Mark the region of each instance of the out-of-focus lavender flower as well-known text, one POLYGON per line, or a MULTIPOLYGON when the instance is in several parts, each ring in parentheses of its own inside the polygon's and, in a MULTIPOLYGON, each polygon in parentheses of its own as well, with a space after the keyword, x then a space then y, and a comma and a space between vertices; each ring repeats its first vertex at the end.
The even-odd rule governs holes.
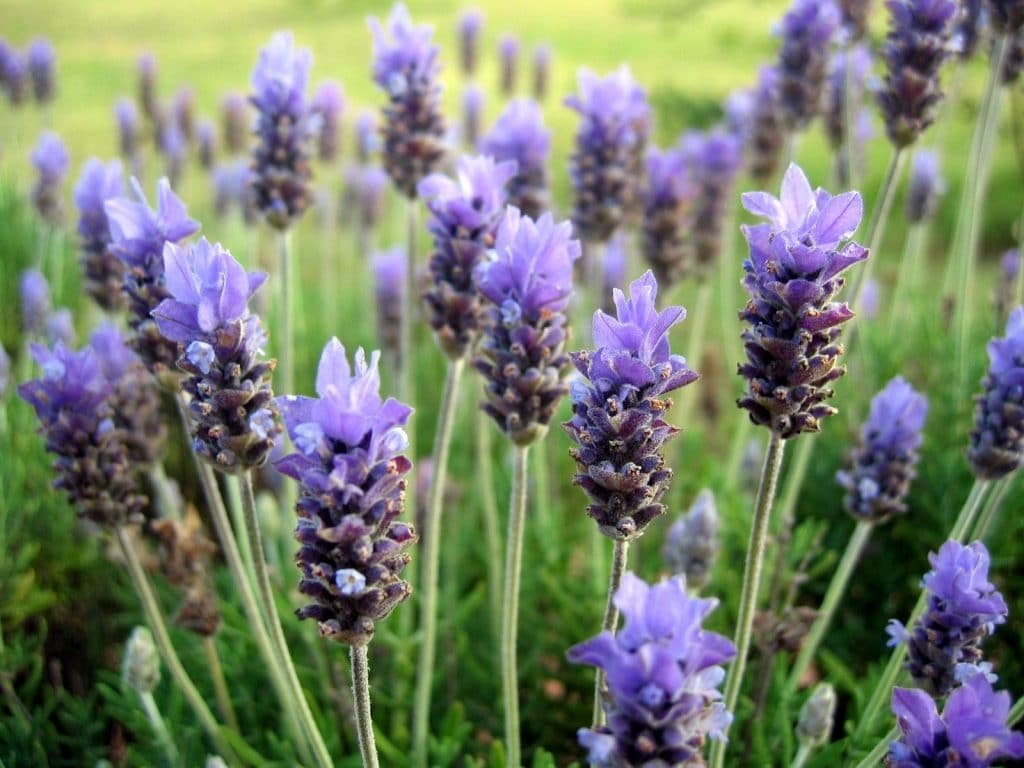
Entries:
POLYGON ((878 98, 889 138, 898 149, 912 144, 934 120, 938 104, 943 96, 939 81, 939 71, 952 50, 951 39, 959 8, 956 0, 889 0, 890 27, 882 52, 887 71, 878 98))
POLYGON ((674 522, 668 531, 662 551, 665 564, 671 573, 684 575, 688 586, 692 589, 699 590, 707 584, 717 559, 720 545, 718 535, 720 522, 713 494, 710 489, 702 489, 686 514, 674 522))
POLYGON ((51 313, 47 319, 46 326, 46 341, 51 347, 59 342, 68 347, 74 347, 76 335, 72 313, 69 308, 61 308, 51 313))
POLYGON ((359 225, 365 234, 373 232, 379 225, 383 217, 385 208, 388 177, 385 171, 377 165, 363 167, 358 174, 358 189, 356 201, 359 215, 359 225))
POLYGON ((878 314, 880 301, 880 288, 878 283, 874 278, 870 278, 863 283, 859 297, 860 305, 860 311, 865 320, 872 320, 876 319, 878 314))
POLYGON ((106 201, 104 207, 109 222, 112 250, 125 265, 124 289, 128 298, 130 326, 134 333, 130 343, 148 369, 158 376, 173 371, 178 355, 178 343, 167 340, 160 332, 150 314, 169 295, 165 282, 163 252, 166 242, 176 243, 198 231, 198 223, 189 218, 184 203, 172 192, 168 179, 158 181, 157 210, 150 209, 139 183, 132 178, 132 186, 136 199, 121 197, 106 201))
POLYGON ((505 211, 505 185, 515 172, 515 161, 496 162, 490 156, 461 156, 457 164, 457 177, 453 179, 441 174, 432 174, 419 183, 419 193, 431 215, 427 225, 434 239, 434 251, 429 259, 430 284, 423 295, 428 321, 444 354, 453 360, 464 358, 479 336, 484 299, 475 285, 474 272, 483 260, 488 249, 494 246, 498 225, 505 211))
POLYGON ((179 344, 182 351, 176 365, 188 375, 180 385, 190 396, 193 445, 196 453, 224 472, 243 472, 264 464, 279 428, 272 401, 271 376, 277 361, 262 359, 267 337, 258 316, 250 312, 247 302, 266 279, 265 273, 248 273, 225 249, 202 238, 197 243, 180 247, 167 242, 163 254, 166 286, 170 295, 152 313, 162 335, 179 344))
POLYGON ((463 91, 463 130, 462 140, 464 145, 471 148, 476 147, 480 137, 485 101, 485 95, 482 89, 474 84, 468 84, 463 91))
POLYGON ((627 66, 603 78, 584 68, 578 74, 579 93, 567 97, 565 104, 579 113, 581 119, 576 136, 575 147, 570 159, 570 170, 575 196, 572 220, 579 234, 587 241, 606 242, 623 221, 638 195, 644 154, 651 127, 651 110, 644 90, 635 82, 627 66))
POLYGON ((2 62, 4 91, 11 106, 17 106, 23 103, 28 96, 29 84, 28 64, 23 55, 14 48, 6 47, 4 51, 4 56, 2 62))
POLYGON ((680 145, 696 191, 694 206, 694 219, 698 224, 694 233, 694 239, 697 274, 705 280, 720 256, 726 216, 733 206, 735 179, 743 164, 743 144, 737 137, 725 130, 714 130, 707 133, 689 133, 684 136, 680 145))
POLYGON ((398 247, 372 255, 371 261, 374 277, 377 317, 377 334, 379 343, 384 352, 392 357, 397 354, 400 332, 401 314, 405 299, 406 254, 403 248, 398 247))
POLYGON ((991 18, 992 25, 996 31, 1010 36, 1017 35, 1024 29, 1024 2, 1020 0, 988 0, 987 5, 991 18))
POLYGON ((199 121, 196 130, 196 139, 197 149, 200 165, 206 170, 212 170, 216 161, 217 147, 216 129, 211 120, 205 118, 199 121))
POLYGON ((372 111, 364 110, 358 114, 355 123, 356 155, 359 162, 364 164, 370 161, 371 157, 380 149, 380 139, 378 131, 376 115, 372 111))
POLYGON ((822 746, 828 742, 834 726, 834 716, 836 705, 836 695, 832 684, 825 682, 817 685, 801 708, 795 732, 801 746, 816 748, 822 746))
POLYGON ((975 421, 967 454, 973 473, 980 479, 998 479, 1017 469, 1024 461, 1024 335, 1024 307, 1018 307, 1010 314, 1005 336, 991 340, 988 345, 989 367, 986 375, 982 380, 983 393, 976 397, 975 421))
POLYGON ((187 141, 176 120, 169 120, 164 122, 159 137, 159 143, 158 148, 164 160, 165 174, 173 187, 178 187, 186 164, 188 147, 187 141))
POLYGON ((995 293, 997 316, 1002 319, 1008 316, 1016 300, 1016 289, 1018 276, 1021 268, 1021 259, 1019 250, 1015 248, 1005 252, 1000 261, 1000 270, 1002 279, 997 281, 995 293))
MULTIPOLYGON (((11 360, 2 344, 0 344, 0 401, 3 401, 6 397, 10 382, 11 370, 11 360)), ((0 428, 6 425, 0 424, 0 428)))
POLYGON ((923 429, 928 407, 927 398, 914 390, 902 377, 895 377, 872 399, 869 416, 862 428, 859 445, 850 453, 849 468, 836 473, 837 481, 845 490, 844 504, 847 512, 857 519, 880 524, 894 515, 906 512, 905 498, 916 472, 923 429))
POLYGON ((271 226, 279 230, 288 229, 304 212, 311 200, 309 185, 312 174, 309 161, 311 136, 310 115, 306 97, 306 88, 313 57, 307 48, 296 48, 291 32, 279 32, 274 35, 267 47, 261 50, 259 59, 252 75, 252 101, 258 113, 256 127, 257 143, 253 151, 253 185, 257 207, 271 226))
POLYGON ((19 286, 22 328, 26 337, 30 339, 42 339, 45 335, 47 321, 52 311, 52 304, 49 286, 45 276, 37 269, 31 268, 26 270, 21 274, 19 286))
POLYGON ((753 128, 752 123, 755 109, 754 88, 736 88, 728 94, 722 105, 726 125, 729 131, 743 140, 744 144, 748 144, 753 128))
POLYGON ((534 99, 541 103, 546 98, 549 87, 552 56, 552 49, 550 45, 545 43, 540 43, 533 50, 533 87, 532 94, 534 99))
POLYGON ((158 74, 158 66, 155 56, 150 52, 145 52, 137 58, 138 89, 138 99, 144 113, 154 126, 159 125, 162 120, 162 109, 159 102, 157 78, 158 74))
POLYGON ((917 149, 913 158, 905 204, 905 215, 909 223, 916 224, 930 219, 936 214, 940 200, 945 191, 945 181, 940 174, 938 152, 927 149, 917 149))
POLYGON ((458 24, 458 32, 460 59, 460 63, 464 76, 471 77, 475 74, 479 61, 480 40, 484 19, 483 12, 476 8, 471 8, 460 16, 458 24))
POLYGON ((864 206, 860 194, 851 192, 835 196, 820 188, 813 190, 802 170, 792 163, 784 176, 780 200, 765 192, 745 193, 743 199, 744 208, 769 222, 743 228, 751 255, 744 263, 744 284, 751 298, 741 315, 750 325, 742 334, 747 360, 739 366, 739 373, 747 380, 747 391, 737 404, 748 411, 753 423, 765 426, 784 439, 819 430, 821 419, 838 412, 825 402, 832 394, 830 383, 846 373, 837 363, 843 349, 838 342, 842 325, 855 315, 846 304, 831 301, 845 283, 840 273, 868 256, 867 249, 848 239, 860 224, 864 206))
POLYGON ((237 159, 230 163, 218 165, 213 171, 212 178, 214 187, 215 209, 217 215, 222 217, 228 215, 232 208, 237 208, 247 223, 254 223, 256 214, 250 181, 252 172, 247 161, 243 159, 237 159))
POLYGON ((1019 250, 1015 248, 1005 252, 1001 260, 1001 269, 1005 281, 1011 282, 1018 277, 1021 266, 1021 259, 1019 250))
POLYGON ((31 154, 31 160, 38 174, 32 193, 33 203, 39 215, 50 224, 57 225, 61 222, 63 215, 63 203, 61 197, 61 187, 70 165, 70 159, 66 147, 57 134, 48 131, 43 133, 31 154))
POLYGON ((691 234, 694 230, 693 205, 698 192, 686 154, 678 148, 663 150, 652 148, 648 151, 646 182, 643 192, 644 200, 644 216, 642 224, 644 256, 662 288, 668 290, 693 270, 694 249, 691 234))
POLYGON ((222 136, 225 149, 229 154, 241 154, 246 150, 251 128, 251 122, 247 98, 241 93, 233 91, 226 94, 223 98, 221 104, 222 122, 222 136))
POLYGON ((432 43, 433 29, 430 25, 414 25, 405 4, 397 3, 392 10, 385 29, 375 17, 369 17, 368 22, 373 38, 373 76, 376 83, 388 95, 389 103, 384 109, 383 148, 384 167, 398 190, 410 199, 415 196, 417 186, 422 179, 439 168, 445 153, 445 125, 440 109, 439 48, 432 43))
POLYGON ((520 44, 518 38, 511 34, 504 34, 498 44, 500 64, 500 91, 507 98, 511 98, 515 93, 518 79, 520 44))
POLYGON ((38 38, 29 45, 26 56, 26 61, 32 85, 33 95, 38 104, 48 104, 54 99, 56 87, 56 55, 52 44, 48 39, 38 38))
POLYGON ((778 68, 773 66, 765 66, 760 69, 758 82, 753 92, 752 101, 751 127, 746 139, 749 169, 750 174, 756 181, 765 182, 774 177, 781 161, 785 142, 785 132, 783 128, 781 105, 781 78, 778 68))
POLYGON ((175 94, 171 107, 172 120, 176 124, 186 143, 191 142, 195 135, 195 93, 193 88, 189 86, 181 86, 175 94))
POLYGON ((957 56, 963 59, 970 59, 978 47, 985 33, 985 29, 988 16, 984 10, 985 0, 962 0, 961 4, 962 8, 954 33, 953 42, 957 56))
POLYGON ((840 12, 833 0, 795 0, 781 22, 780 31, 782 42, 779 61, 781 114, 786 129, 792 133, 805 129, 821 109, 828 69, 829 52, 841 20, 840 12))
POLYGON ((614 311, 614 290, 624 283, 626 276, 628 258, 626 236, 624 232, 618 231, 609 241, 607 245, 603 250, 603 262, 601 266, 602 284, 602 297, 601 306, 604 311, 609 313, 614 311))
POLYGON ((319 129, 317 138, 318 154, 320 160, 325 163, 332 163, 336 161, 341 147, 341 127, 345 106, 344 92, 341 84, 334 81, 326 81, 319 86, 312 100, 311 107, 313 115, 319 120, 319 129))
POLYGON ((842 25, 848 39, 855 42, 863 39, 867 33, 872 4, 871 0, 837 0, 842 18, 842 25))
POLYGON ((940 716, 934 699, 923 691, 917 689, 893 688, 892 705, 901 737, 891 743, 885 764, 894 768, 932 768, 936 766, 969 766, 973 768, 987 768, 1008 758, 1024 758, 1024 734, 1012 730, 1007 723, 1011 700, 1009 693, 1002 691, 997 693, 984 675, 976 675, 951 693, 940 716))
POLYGON ((117 124, 120 156, 130 163, 138 156, 140 128, 137 109, 133 101, 127 98, 123 98, 118 100, 115 106, 115 119, 117 124))
POLYGON ((551 131, 545 127, 541 108, 536 102, 528 99, 515 99, 507 105, 490 131, 480 140, 480 151, 502 161, 515 161, 517 167, 515 175, 508 182, 508 202, 527 216, 536 219, 548 209, 550 204, 547 167, 551 143, 551 131))
POLYGON ((667 491, 673 474, 662 456, 663 444, 680 431, 664 419, 671 402, 665 395, 696 380, 698 376, 680 355, 670 353, 668 331, 685 317, 685 308, 674 306, 658 312, 656 308, 657 282, 650 270, 630 285, 630 297, 615 291, 616 318, 599 310, 594 314, 592 335, 596 349, 571 354, 573 362, 586 381, 576 380, 571 387, 573 418, 563 425, 577 447, 570 452, 578 467, 573 482, 582 488, 591 502, 587 510, 605 536, 626 541, 641 535, 652 520, 666 511, 661 499, 667 491))
POLYGON ((563 379, 571 361, 564 349, 568 338, 566 311, 572 292, 573 263, 581 256, 580 242, 572 238, 572 224, 567 221, 556 224, 551 214, 545 214, 535 222, 509 206, 499 226, 493 253, 477 267, 475 278, 480 292, 490 302, 485 310, 484 333, 474 365, 484 377, 486 398, 483 407, 515 445, 526 446, 543 437, 560 399, 568 391, 563 379))
POLYGON ((990 561, 988 551, 979 540, 965 547, 954 539, 944 543, 937 554, 928 554, 932 569, 923 577, 922 584, 928 595, 926 612, 917 624, 908 630, 899 621, 891 620, 887 630, 891 637, 890 645, 907 642, 908 658, 906 666, 917 685, 935 696, 944 696, 963 681, 965 674, 985 670, 980 664, 982 659, 981 642, 1000 624, 1006 622, 1007 606, 1001 595, 988 579, 990 561))
POLYGON ((703 764, 702 751, 708 738, 721 739, 733 718, 721 702, 719 687, 726 673, 720 665, 737 655, 735 647, 725 636, 702 629, 702 622, 718 605, 715 599, 692 598, 687 594, 685 577, 678 577, 650 586, 628 571, 614 599, 625 618, 625 625, 616 636, 607 631, 570 649, 567 656, 571 662, 595 666, 605 671, 608 685, 603 704, 609 724, 595 729, 581 729, 578 734, 580 744, 588 749, 590 764, 596 766, 694 766, 703 764))
POLYGON ((857 164, 861 149, 855 141, 857 131, 856 122, 864 109, 864 96, 872 64, 869 48, 865 43, 845 48, 836 52, 832 59, 832 69, 829 76, 824 115, 826 134, 833 149, 837 153, 836 160, 841 184, 850 178, 850 172, 857 164), (848 131, 850 141, 846 142, 848 131))
POLYGON ((406 550, 417 540, 412 526, 397 519, 403 510, 410 462, 403 453, 409 441, 403 429, 412 409, 392 398, 381 401, 377 351, 368 363, 362 349, 356 351, 354 372, 338 339, 332 339, 324 349, 315 383, 319 398, 289 396, 276 399, 297 452, 276 462, 277 469, 300 483, 295 537, 301 545, 295 559, 302 574, 299 590, 313 601, 297 611, 300 618, 316 619, 322 636, 351 645, 365 645, 373 638, 375 624, 411 595, 411 587, 400 575, 410 558, 406 550))

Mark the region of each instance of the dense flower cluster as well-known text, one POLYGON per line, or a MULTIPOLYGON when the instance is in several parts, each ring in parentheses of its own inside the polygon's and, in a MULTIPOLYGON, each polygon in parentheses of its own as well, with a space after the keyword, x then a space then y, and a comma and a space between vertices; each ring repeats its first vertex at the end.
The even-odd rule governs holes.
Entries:
POLYGON ((63 216, 63 206, 60 188, 69 168, 70 162, 68 151, 59 137, 54 132, 44 132, 32 153, 31 160, 37 172, 37 179, 32 191, 32 200, 38 214, 50 224, 59 225, 63 216))
POLYGON ((665 288, 670 288, 686 276, 693 267, 693 247, 691 236, 694 218, 692 208, 697 192, 689 170, 686 154, 675 148, 664 150, 653 148, 648 151, 646 182, 644 190, 644 215, 642 225, 644 258, 651 267, 658 282, 665 288))
POLYGON ((596 349, 571 354, 574 363, 586 381, 576 380, 571 387, 573 418, 563 425, 577 446, 571 453, 578 467, 573 482, 583 488, 591 502, 587 510, 604 535, 617 539, 631 539, 641 534, 652 520, 666 511, 661 499, 667 491, 673 474, 662 454, 664 443, 679 431, 664 419, 671 402, 665 395, 698 379, 683 357, 670 353, 668 331, 686 316, 683 307, 670 307, 658 313, 655 303, 658 285, 650 271, 631 284, 629 299, 620 291, 615 292, 616 318, 597 310, 593 322, 593 338, 596 349))
POLYGON ((705 280, 720 255, 727 213, 734 204, 734 183, 743 161, 743 149, 741 140, 733 134, 724 130, 715 130, 705 133, 691 133, 684 136, 681 147, 697 193, 694 203, 694 221, 699 223, 694 232, 694 240, 697 274, 705 280))
POLYGON ((500 64, 500 92, 506 97, 511 97, 515 94, 518 78, 520 44, 518 38, 510 34, 504 34, 499 42, 498 49, 500 64))
POLYGON ((975 421, 967 453, 972 470, 977 477, 985 479, 996 479, 1016 470, 1024 461, 1024 345, 1024 307, 1019 307, 1010 314, 1005 336, 991 340, 988 345, 989 369, 982 381, 983 392, 976 397, 975 421))
POLYGON ((463 107, 462 142, 469 147, 475 147, 479 141, 485 103, 485 91, 474 84, 469 84, 463 92, 463 107))
POLYGON ((781 108, 781 78, 778 67, 764 66, 760 70, 757 84, 754 89, 752 97, 751 124, 745 137, 747 148, 749 172, 754 179, 760 182, 765 182, 774 177, 781 161, 785 142, 785 132, 783 128, 781 108))
POLYGON ((248 104, 245 96, 241 93, 232 91, 225 96, 221 102, 222 122, 222 139, 225 150, 230 154, 239 154, 245 151, 247 145, 250 128, 250 121, 248 104))
POLYGON ((123 291, 124 265, 111 249, 111 239, 108 219, 104 206, 105 201, 123 196, 124 184, 121 163, 115 160, 105 165, 98 159, 92 158, 86 163, 74 193, 74 200, 79 213, 77 231, 80 237, 81 260, 86 289, 99 306, 109 312, 119 311, 126 305, 123 291))
POLYGON ((550 206, 547 165, 551 147, 551 131, 545 127, 541 108, 537 102, 527 99, 517 99, 510 102, 502 112, 492 129, 480 141, 480 151, 501 160, 516 161, 516 171, 508 183, 508 201, 525 215, 535 219, 542 215, 550 206))
POLYGON ((840 11, 833 0, 794 0, 781 25, 782 48, 779 56, 780 92, 783 122, 790 132, 804 130, 820 111, 828 73, 829 49, 841 21, 840 11))
POLYGON ((404 248, 399 247, 374 254, 371 261, 374 277, 377 330, 378 341, 385 354, 396 354, 400 343, 400 333, 401 315, 405 297, 407 258, 404 248))
POLYGON ((663 548, 663 560, 671 573, 684 575, 690 588, 699 590, 707 584, 718 555, 719 545, 718 531, 720 523, 713 492, 706 488, 700 491, 687 513, 674 522, 668 531, 663 548))
POLYGON ((56 55, 52 43, 43 37, 30 42, 26 55, 26 62, 32 85, 33 95, 36 101, 41 104, 46 104, 52 101, 55 95, 56 85, 56 55))
POLYGON ((920 149, 914 153, 905 201, 905 216, 910 223, 919 223, 932 218, 936 214, 940 199, 945 191, 945 182, 940 174, 938 154, 934 150, 920 149))
POLYGON ((30 268, 22 273, 19 280, 19 296, 21 304, 21 325, 26 337, 30 339, 38 339, 45 335, 47 323, 52 313, 52 301, 49 285, 44 275, 38 269, 30 268))
POLYGON ((317 144, 319 159, 325 163, 332 163, 337 159, 341 144, 341 128, 345 105, 344 91, 339 83, 332 81, 321 83, 312 100, 311 110, 318 122, 317 144))
POLYGON ((480 38, 484 20, 482 12, 477 9, 469 9, 462 14, 458 23, 458 36, 459 40, 460 64, 464 74, 471 77, 475 73, 479 60, 480 38))

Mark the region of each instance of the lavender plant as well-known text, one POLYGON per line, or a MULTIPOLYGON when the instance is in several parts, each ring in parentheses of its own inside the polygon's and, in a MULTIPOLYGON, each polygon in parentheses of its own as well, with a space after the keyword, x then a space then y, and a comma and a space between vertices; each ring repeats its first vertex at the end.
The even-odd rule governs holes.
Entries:
POLYGON ((550 197, 547 168, 551 144, 551 131, 545 127, 541 108, 537 102, 527 99, 515 99, 507 105, 490 131, 479 142, 479 151, 500 161, 513 161, 517 164, 515 173, 507 183, 509 204, 517 208, 525 215, 535 219, 539 217, 550 208, 550 197))
POLYGON ((74 193, 74 200, 79 213, 77 229, 80 239, 80 260, 85 278, 86 290, 102 309, 111 313, 121 311, 126 306, 125 296, 122 289, 124 277, 124 265, 113 251, 108 219, 104 206, 107 200, 122 197, 124 189, 123 172, 120 162, 115 160, 105 165, 98 158, 90 158, 85 165, 74 193))
POLYGON ((539 102, 543 102, 547 95, 549 87, 551 63, 553 55, 551 45, 544 43, 540 43, 533 50, 533 64, 532 97, 539 102))
POLYGON ((795 0, 779 26, 782 45, 779 58, 781 116, 787 132, 803 131, 820 111, 828 73, 828 53, 841 20, 839 10, 833 0, 795 0))
POLYGON ((686 155, 678 149, 661 150, 653 147, 647 154, 647 172, 644 193, 644 215, 642 224, 644 257, 652 269, 657 280, 664 290, 669 290, 693 270, 694 247, 691 234, 696 217, 692 206, 698 193, 686 155))
POLYGON ((398 347, 400 331, 400 317, 405 299, 405 275, 406 263, 404 250, 399 247, 376 253, 370 258, 374 277, 375 302, 377 325, 377 338, 386 361, 393 363, 398 347))
POLYGON ((42 272, 33 268, 24 271, 21 275, 19 281, 19 295, 21 306, 21 325, 26 339, 40 339, 45 335, 47 322, 53 310, 49 284, 42 272))
POLYGON ((38 38, 30 43, 26 53, 26 63, 32 86, 33 97, 37 103, 44 105, 53 101, 56 90, 56 55, 52 44, 48 39, 38 38))
POLYGON ((345 97, 341 84, 333 81, 328 81, 321 84, 314 95, 310 107, 311 114, 319 121, 317 136, 318 155, 321 162, 328 164, 336 161, 342 144, 341 128, 345 107, 345 97))
POLYGON ((701 224, 695 228, 694 237, 695 270, 698 276, 705 282, 721 254, 727 213, 732 207, 735 181, 742 164, 742 144, 736 136, 724 130, 715 130, 704 134, 692 133, 685 135, 679 145, 691 174, 696 192, 694 204, 694 219, 701 224))
POLYGON ((474 147, 478 144, 481 130, 482 115, 485 103, 485 95, 483 90, 476 85, 470 84, 463 90, 463 102, 462 141, 468 147, 474 147))
POLYGON ((63 206, 61 186, 69 168, 70 160, 67 148, 57 134, 48 131, 42 134, 31 155, 31 160, 37 172, 37 179, 32 191, 32 201, 41 219, 52 226, 59 226, 63 218, 63 206))
POLYGON ((975 421, 967 454, 973 472, 978 479, 988 480, 1000 478, 1019 468, 1024 461, 1024 394, 1019 383, 1024 361, 1024 308, 1019 307, 1011 313, 1004 337, 994 339, 988 344, 989 369, 982 381, 983 393, 976 397, 975 421))
POLYGON ((670 573, 684 576, 690 590, 700 590, 707 584, 719 555, 720 545, 719 534, 720 520, 712 491, 706 488, 700 491, 685 514, 677 519, 668 530, 662 550, 662 558, 670 573))
POLYGON ((510 34, 504 34, 499 42, 498 49, 500 64, 500 93, 507 98, 513 97, 516 91, 518 78, 520 45, 518 38, 510 34))
POLYGON ((247 99, 241 92, 232 91, 225 95, 221 102, 222 128, 222 139, 225 150, 230 154, 235 155, 245 152, 250 131, 250 120, 247 99))
POLYGON ((472 8, 462 13, 458 21, 459 59, 462 72, 466 77, 471 77, 475 74, 479 61, 480 38, 484 20, 483 13, 478 9, 472 8))

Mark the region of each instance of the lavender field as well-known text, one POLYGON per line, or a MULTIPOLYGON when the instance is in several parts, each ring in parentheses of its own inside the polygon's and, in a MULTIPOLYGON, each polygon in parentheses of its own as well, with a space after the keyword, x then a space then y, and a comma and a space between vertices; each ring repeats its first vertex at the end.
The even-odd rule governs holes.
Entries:
POLYGON ((492 768, 727 766, 1024 766, 1023 526, 1018 471, 1024 460, 1024 104, 1024 3, 1013 0, 771 1, 618 0, 596 3, 345 2, 124 4, 7 1, 0 17, 0 766, 476 766, 492 768))

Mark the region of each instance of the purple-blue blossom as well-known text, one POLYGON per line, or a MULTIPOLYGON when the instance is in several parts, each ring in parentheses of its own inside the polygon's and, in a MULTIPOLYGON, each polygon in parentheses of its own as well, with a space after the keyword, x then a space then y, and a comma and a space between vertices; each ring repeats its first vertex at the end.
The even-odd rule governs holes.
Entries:
POLYGON ((601 293, 601 307, 607 312, 614 312, 614 290, 624 283, 628 267, 628 259, 626 233, 619 231, 609 241, 603 252, 603 261, 601 265, 602 288, 601 293))
POLYGON ((533 76, 532 95, 535 100, 542 102, 546 98, 549 86, 551 65, 553 55, 551 46, 546 43, 540 43, 533 50, 533 76))
POLYGON ((364 110, 357 115, 354 132, 357 157, 360 163, 367 163, 380 148, 380 138, 376 116, 372 111, 364 110))
POLYGON ((803 131, 821 110, 829 64, 829 49, 839 28, 841 17, 839 10, 833 0, 795 0, 779 25, 782 44, 779 59, 781 113, 784 125, 790 132, 803 131))
POLYGON ((206 118, 202 118, 198 123, 195 130, 195 134, 198 156, 201 167, 208 171, 213 169, 216 160, 217 148, 216 130, 213 122, 206 118))
POLYGON ((47 131, 42 134, 31 154, 31 160, 37 172, 37 179, 32 191, 33 204, 41 217, 51 224, 59 224, 63 214, 63 203, 61 197, 61 186, 70 166, 70 158, 66 147, 57 134, 47 131))
POLYGON ((663 560, 671 574, 682 574, 691 590, 699 590, 706 585, 717 560, 720 547, 719 534, 720 521, 714 495, 710 489, 705 488, 700 491, 687 512, 676 520, 668 530, 662 550, 663 560))
POLYGON ((694 201, 698 192, 686 154, 678 148, 662 150, 655 147, 648 150, 646 162, 646 183, 643 189, 644 213, 642 222, 643 254, 659 283, 665 288, 671 288, 693 270, 694 201))
POLYGON ((967 454, 972 470, 976 477, 984 479, 995 479, 1006 476, 1024 463, 1024 307, 1016 307, 1008 319, 1005 336, 991 340, 988 345, 989 368, 982 382, 982 393, 976 397, 975 418, 967 454))
POLYGON ((118 129, 119 151, 123 159, 130 161, 134 160, 138 153, 138 148, 140 128, 137 108, 131 99, 122 98, 117 101, 114 109, 115 119, 118 129))
POLYGON ((758 81, 752 92, 752 104, 749 130, 744 136, 749 172, 756 181, 764 183, 774 178, 781 162, 786 139, 783 124, 781 102, 781 76, 777 66, 764 66, 759 70, 758 81))
POLYGON ((26 55, 26 62, 32 85, 33 95, 37 103, 46 104, 52 101, 55 95, 56 85, 56 55, 52 44, 47 38, 37 38, 30 43, 26 55))
POLYGON ((467 76, 471 77, 476 71, 479 59, 480 39, 484 18, 482 11, 476 8, 470 8, 461 14, 458 21, 459 58, 462 71, 467 76))
POLYGON ((471 148, 477 146, 479 140, 486 96, 482 88, 472 83, 463 89, 462 110, 463 115, 462 128, 462 143, 466 146, 471 148))
POLYGON ((695 266, 699 276, 706 279, 716 263, 723 247, 723 235, 727 215, 734 205, 735 181, 743 162, 743 146, 740 139, 728 131, 718 129, 703 133, 690 132, 684 135, 679 144, 696 193, 693 214, 694 219, 699 225, 694 228, 695 266))
POLYGON ((74 325, 74 319, 69 308, 60 308, 49 315, 46 324, 46 340, 50 347, 60 342, 69 347, 75 346, 76 333, 74 325))
POLYGON ((550 202, 547 167, 551 146, 551 131, 545 127, 542 110, 537 102, 522 98, 511 101, 504 109, 492 128, 481 140, 479 146, 481 152, 492 156, 499 160, 514 160, 517 166, 516 173, 508 182, 509 203, 531 218, 537 218, 549 208, 550 202))
POLYGON ((52 301, 48 282, 42 272, 34 268, 29 268, 21 274, 19 282, 19 293, 21 305, 21 322, 24 333, 27 338, 42 338, 45 334, 47 320, 52 312, 52 301))
POLYGON ((222 130, 222 136, 225 149, 229 154, 240 154, 246 150, 251 130, 251 120, 247 98, 241 92, 231 91, 224 96, 221 102, 221 109, 223 125, 222 130))
POLYGON ((926 149, 918 149, 913 155, 905 203, 905 215, 908 221, 915 224, 932 218, 936 213, 941 198, 945 191, 945 181, 940 172, 938 153, 934 150, 926 149))
POLYGON ((336 160, 341 146, 341 125, 346 103, 343 89, 340 83, 333 81, 326 81, 319 86, 311 102, 311 112, 319 119, 317 142, 319 159, 325 163, 331 163, 336 160))
POLYGON ((499 41, 498 49, 500 64, 500 90, 503 96, 509 98, 513 96, 516 90, 518 77, 520 44, 518 38, 511 34, 504 34, 499 41))
POLYGON ((405 250, 399 246, 389 250, 375 253, 371 258, 371 265, 374 277, 375 299, 378 341, 385 354, 393 356, 397 354, 400 338, 400 327, 405 295, 407 260, 405 250))
POLYGON ((80 239, 80 260, 83 270, 86 289, 101 308, 109 312, 120 311, 125 305, 123 286, 124 266, 112 250, 108 218, 104 206, 106 201, 119 197, 124 194, 124 178, 121 163, 115 159, 106 164, 96 158, 91 158, 86 162, 74 191, 74 201, 78 211, 77 233, 80 239))

